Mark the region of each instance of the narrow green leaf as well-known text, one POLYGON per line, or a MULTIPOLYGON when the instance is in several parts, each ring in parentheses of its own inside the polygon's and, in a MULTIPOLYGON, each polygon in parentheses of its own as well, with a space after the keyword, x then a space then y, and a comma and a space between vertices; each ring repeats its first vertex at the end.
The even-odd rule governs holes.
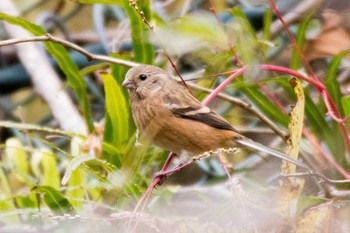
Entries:
POLYGON ((106 112, 110 118, 112 122, 113 134, 113 140, 114 144, 120 146, 127 141, 129 135, 128 134, 129 117, 128 108, 127 102, 120 86, 116 82, 114 78, 109 74, 105 73, 101 73, 102 77, 104 81, 104 85, 106 96, 106 112))
MULTIPOLYGON (((0 189, 1 191, 0 196, 0 200, 7 197, 10 197, 12 193, 11 191, 11 187, 7 177, 4 172, 2 168, 0 168, 0 189)), ((0 210, 1 212, 1 208, 0 206, 0 210)), ((1 207, 1 203, 0 205, 1 207)))
MULTIPOLYGON (((343 110, 344 110, 344 117, 346 117, 350 116, 350 96, 345 96, 347 97, 342 97, 341 101, 343 110)), ((346 122, 348 127, 350 127, 350 121, 349 118, 346 122)))
POLYGON ((57 189, 60 187, 60 174, 56 160, 56 157, 50 149, 42 149, 35 152, 39 153, 41 158, 41 164, 43 168, 44 173, 43 182, 44 185, 50 186, 57 189))
POLYGON ((228 12, 230 12, 232 16, 236 17, 240 22, 240 23, 244 25, 244 27, 255 40, 257 40, 258 39, 254 29, 251 25, 245 14, 244 14, 240 8, 236 7, 234 7, 228 12))
MULTIPOLYGON (((150 43, 148 29, 145 24, 142 20, 140 15, 136 11, 130 4, 128 0, 123 0, 124 4, 124 8, 129 18, 131 26, 131 33, 134 55, 134 61, 145 64, 152 64, 154 59, 154 52, 153 45, 150 43)), ((143 1, 136 1, 139 10, 143 12, 146 20, 150 21, 151 13, 150 4, 150 0, 143 1)))
POLYGON ((342 115, 344 114, 344 113, 341 102, 341 98, 342 96, 339 83, 337 79, 337 71, 342 60, 350 51, 348 50, 340 53, 332 59, 329 66, 327 70, 327 73, 325 79, 325 85, 327 90, 331 96, 337 107, 342 115))
POLYGON ((270 99, 266 97, 266 95, 262 93, 261 92, 258 87, 251 87, 247 85, 243 84, 238 87, 238 89, 248 97, 251 102, 265 114, 272 120, 286 127, 287 127, 289 121, 288 116, 287 116, 273 103, 272 103, 270 99))
POLYGON ((300 216, 304 211, 314 206, 316 206, 320 204, 324 203, 328 201, 327 199, 315 196, 302 196, 298 198, 297 207, 297 215, 295 216, 300 216))
POLYGON ((71 177, 73 173, 79 166, 88 161, 96 159, 88 154, 83 154, 85 155, 81 155, 77 156, 70 161, 67 167, 64 175, 62 179, 62 185, 66 185, 68 181, 71 177))
MULTIPOLYGON (((113 64, 111 64, 111 73, 113 77, 120 86, 124 80, 125 76, 127 72, 130 68, 125 66, 113 64)), ((116 58, 126 60, 131 60, 131 54, 129 53, 113 53, 109 55, 113 57, 114 58, 116 58)), ((126 89, 125 91, 125 97, 127 94, 126 89)))
MULTIPOLYGON (((79 70, 75 63, 71 59, 69 54, 65 48, 61 45, 51 42, 44 42, 44 44, 49 53, 53 56, 58 63, 61 69, 67 77, 68 84, 75 92, 79 101, 79 107, 82 112, 87 125, 90 132, 93 130, 91 113, 90 109, 90 105, 87 92, 86 86, 83 78, 80 74, 79 70)), ((47 33, 43 28, 24 19, 23 18, 10 16, 0 12, 0 19, 12 24, 18 25, 32 33, 33 35, 38 36, 46 35, 47 33)))
POLYGON ((33 186, 32 191, 43 194, 44 201, 46 204, 54 214, 62 215, 64 214, 68 214, 75 215, 76 211, 67 198, 62 195, 61 192, 54 188, 49 186, 33 186))
POLYGON ((16 203, 19 207, 24 208, 36 208, 37 206, 36 196, 35 193, 31 193, 28 195, 19 195, 15 197, 16 203))
MULTIPOLYGON (((297 38, 296 38, 298 46, 302 49, 304 45, 306 32, 311 18, 309 17, 305 17, 299 25, 297 34, 297 38)), ((295 48, 293 51, 290 68, 295 70, 299 69, 299 68, 301 64, 301 58, 299 54, 295 48)))
MULTIPOLYGON (((113 77, 117 82, 119 86, 121 86, 126 74, 129 69, 129 67, 127 67, 119 65, 111 64, 111 73, 113 77)), ((118 54, 111 54, 112 57, 121 59, 126 60, 130 60, 131 58, 131 54, 129 53, 120 53, 118 54)), ((136 129, 134 122, 131 120, 129 120, 129 135, 135 134, 134 133, 136 129)), ((124 96, 125 99, 128 99, 128 94, 126 89, 122 87, 122 92, 124 96)), ((130 118, 131 114, 131 110, 129 106, 129 102, 127 100, 127 105, 128 115, 130 118)), ((112 140, 103 140, 106 142, 112 142, 112 140)), ((110 125, 109 125, 104 128, 111 128, 110 125)), ((106 124, 109 124, 107 123, 111 121, 106 121, 106 124)))
MULTIPOLYGON (((76 168, 71 170, 71 173, 69 178, 68 179, 68 187, 71 187, 66 191, 66 196, 70 199, 72 204, 76 207, 82 207, 84 198, 85 196, 85 192, 84 188, 86 184, 87 180, 87 172, 85 171, 80 167, 76 167, 76 168)), ((73 137, 70 145, 71 147, 70 152, 72 156, 72 157, 77 158, 81 157, 82 152, 81 147, 84 142, 81 138, 75 137, 73 137)), ((68 165, 66 170, 66 174, 64 176, 62 180, 62 184, 66 183, 65 182, 65 178, 69 168, 72 161, 68 165)))
POLYGON ((5 156, 4 156, 11 169, 15 170, 14 171, 14 174, 17 180, 23 182, 27 182, 27 178, 25 177, 29 175, 29 165, 27 155, 27 153, 22 142, 18 139, 14 137, 7 139, 5 145, 6 145, 5 156))
MULTIPOLYGON (((107 133, 105 132, 106 139, 105 140, 109 143, 115 146, 119 149, 123 151, 123 148, 129 137, 129 121, 130 117, 129 108, 123 91, 116 81, 111 75, 106 73, 102 73, 102 77, 104 80, 104 84, 106 96, 106 124, 105 129, 107 133)), ((112 158, 106 159, 111 163, 117 166, 120 166, 119 155, 115 154, 112 158)))
MULTIPOLYGON (((267 8, 264 15, 263 32, 263 40, 266 41, 270 41, 271 39, 270 30, 272 19, 272 10, 271 8, 267 8)), ((265 55, 268 48, 268 46, 267 45, 263 45, 263 49, 265 53, 265 55)))

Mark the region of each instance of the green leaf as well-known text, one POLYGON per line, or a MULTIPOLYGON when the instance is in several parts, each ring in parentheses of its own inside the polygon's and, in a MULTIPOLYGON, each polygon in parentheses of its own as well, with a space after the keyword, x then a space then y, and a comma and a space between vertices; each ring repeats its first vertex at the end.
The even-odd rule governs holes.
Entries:
POLYGON ((231 28, 230 37, 232 37, 235 45, 234 49, 238 55, 243 64, 250 64, 259 63, 262 56, 261 50, 259 50, 258 38, 253 27, 251 25, 245 14, 237 6, 229 11, 234 17, 235 21, 232 23, 231 28))
MULTIPOLYGON (((296 38, 298 46, 302 49, 304 45, 306 32, 311 19, 310 16, 309 17, 305 17, 299 25, 297 34, 297 38, 296 38)), ((296 49, 294 49, 293 51, 290 68, 295 70, 299 69, 299 68, 301 64, 301 59, 300 55, 296 49)))
POLYGON ((337 162, 344 165, 344 160, 341 158, 344 158, 345 148, 344 140, 342 139, 342 135, 339 126, 335 123, 336 124, 331 124, 327 121, 317 105, 314 103, 310 95, 305 94, 306 103, 305 114, 307 118, 308 122, 313 133, 318 136, 320 140, 326 142, 327 145, 333 156, 339 156, 337 162))
POLYGON ((68 181, 71 177, 74 171, 80 166, 84 163, 88 161, 93 160, 96 158, 88 154, 83 154, 85 155, 81 155, 77 156, 70 161, 67 167, 64 175, 62 179, 62 184, 65 185, 66 185, 68 181))
POLYGON ((337 79, 337 72, 342 60, 349 52, 349 50, 340 53, 332 59, 328 68, 325 79, 325 85, 327 90, 331 96, 342 116, 344 113, 341 102, 341 98, 342 96, 339 83, 337 79))
POLYGON ((65 214, 75 215, 76 211, 72 205, 68 200, 68 199, 64 197, 61 193, 61 192, 54 188, 49 186, 33 186, 32 191, 43 194, 44 201, 46 204, 54 214, 62 215, 65 214))
MULTIPOLYGON (((6 197, 10 197, 12 193, 11 192, 11 187, 6 175, 5 174, 2 168, 0 170, 0 189, 1 191, 0 196, 0 200, 6 197)), ((1 200, 0 202, 0 212, 1 210, 1 200)))
POLYGON ((266 97, 266 95, 260 92, 259 88, 247 85, 243 83, 242 84, 238 86, 238 89, 244 93, 254 105, 258 108, 272 120, 286 127, 287 127, 289 121, 288 116, 283 113, 274 103, 272 103, 270 99, 266 97))
POLYGON ((0 213, 3 212, 8 212, 13 209, 14 209, 14 207, 11 201, 12 200, 0 200, 0 213))
MULTIPOLYGON (((272 20, 272 10, 271 8, 267 8, 264 15, 263 32, 263 40, 266 41, 270 41, 271 39, 270 29, 272 20)), ((264 44, 263 49, 265 51, 265 55, 268 48, 268 46, 264 44)))
POLYGON ((297 207, 297 216, 299 216, 306 210, 314 206, 316 206, 320 204, 324 203, 328 201, 327 199, 315 196, 302 196, 298 198, 297 207))
POLYGON ((328 201, 328 202, 320 204, 311 208, 310 208, 299 218, 300 220, 296 226, 296 228, 294 232, 298 233, 311 232, 330 232, 331 227, 333 219, 334 219, 334 201, 328 201))
MULTIPOLYGON (((129 121, 130 117, 129 108, 122 89, 117 83, 115 79, 109 74, 105 73, 101 73, 104 83, 105 90, 106 96, 106 117, 105 134, 107 142, 115 146, 119 149, 123 151, 123 146, 127 143, 129 136, 129 121)), ((111 158, 106 160, 119 167, 120 163, 119 155, 115 155, 111 158)))
POLYGON ((106 113, 110 118, 112 122, 113 134, 113 143, 118 146, 120 146, 127 141, 129 134, 128 136, 129 115, 127 102, 121 88, 110 74, 105 73, 101 73, 102 77, 104 81, 104 85, 106 96, 106 113))
MULTIPOLYGON (((129 67, 123 66, 121 65, 111 64, 111 73, 114 79, 115 79, 119 86, 121 86, 123 81, 124 81, 126 74, 129 69, 129 67)), ((118 54, 111 54, 112 57, 125 60, 130 60, 132 56, 128 53, 120 53, 118 54)), ((131 135, 135 132, 136 128, 134 123, 131 119, 129 122, 129 135, 131 135)), ((128 94, 126 89, 122 87, 122 92, 124 96, 125 99, 129 99, 128 94)), ((131 111, 128 100, 127 102, 127 106, 128 114, 129 118, 131 115, 131 111)), ((105 142, 112 142, 112 140, 105 140, 105 142)), ((111 128, 109 125, 104 128, 111 128)))
MULTIPOLYGON (((129 69, 129 67, 123 66, 121 65, 111 64, 111 73, 113 77, 119 85, 121 85, 125 78, 125 76, 127 72, 129 69)), ((126 60, 131 60, 131 55, 128 53, 113 53, 109 55, 113 57, 114 58, 116 58, 126 60)), ((127 91, 124 89, 122 89, 126 91, 123 92, 126 97, 127 95, 127 91)))
MULTIPOLYGON (((348 96, 344 97, 343 96, 341 100, 343 111, 344 109, 344 116, 347 117, 350 115, 350 97, 348 96)), ((350 127, 350 123, 349 118, 346 122, 348 127, 350 127)))
POLYGON ((17 196, 15 197, 16 203, 19 207, 24 208, 35 208, 37 207, 37 203, 35 193, 30 193, 30 195, 26 196, 25 195, 17 196))
POLYGON ((240 20, 239 21, 253 38, 256 40, 258 39, 254 29, 251 25, 249 21, 246 16, 240 8, 236 7, 234 7, 229 11, 233 17, 234 16, 236 19, 240 20))
MULTIPOLYGON (((90 109, 90 105, 87 92, 86 86, 83 78, 80 74, 79 70, 75 63, 72 60, 69 54, 65 48, 61 45, 51 42, 43 42, 46 48, 50 54, 54 57, 62 71, 64 72, 67 77, 68 84, 75 92, 79 101, 79 107, 82 112, 87 125, 90 132, 93 130, 91 113, 90 109)), ((27 21, 23 18, 10 16, 0 12, 0 19, 12 24, 19 26, 27 30, 36 36, 42 36, 48 33, 41 27, 37 25, 27 21)))
MULTIPOLYGON (((129 18, 131 26, 131 33, 134 55, 134 61, 145 64, 152 64, 154 59, 154 52, 153 45, 150 43, 148 29, 145 24, 142 20, 140 15, 136 11, 133 6, 131 6, 128 0, 123 0, 124 4, 124 8, 129 18)), ((138 9, 143 12, 145 17, 147 21, 150 21, 151 15, 150 0, 146 0, 142 1, 136 1, 138 9)))
POLYGON ((15 173, 14 173, 17 179, 22 182, 26 182, 28 180, 24 177, 29 174, 29 165, 26 151, 22 142, 18 139, 14 137, 13 137, 6 140, 6 144, 5 157, 10 166, 10 167, 14 169, 15 173))
POLYGON ((40 149, 33 153, 38 153, 41 158, 41 164, 44 172, 43 177, 43 184, 58 189, 60 186, 60 174, 56 160, 56 157, 50 149, 40 149))

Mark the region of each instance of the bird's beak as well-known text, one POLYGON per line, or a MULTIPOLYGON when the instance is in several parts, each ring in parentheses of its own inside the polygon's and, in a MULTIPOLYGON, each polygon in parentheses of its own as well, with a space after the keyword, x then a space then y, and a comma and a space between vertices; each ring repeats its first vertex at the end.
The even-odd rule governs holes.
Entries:
POLYGON ((127 89, 131 89, 134 88, 134 82, 129 79, 125 79, 122 84, 122 87, 127 89))

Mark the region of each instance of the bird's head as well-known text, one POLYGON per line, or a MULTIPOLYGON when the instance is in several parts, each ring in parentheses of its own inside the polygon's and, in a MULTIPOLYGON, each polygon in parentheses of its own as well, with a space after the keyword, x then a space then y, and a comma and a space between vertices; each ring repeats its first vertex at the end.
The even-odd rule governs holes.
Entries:
POLYGON ((155 66, 147 65, 141 65, 130 69, 127 73, 125 79, 122 84, 122 87, 128 89, 129 94, 131 97, 136 96, 142 99, 150 95, 153 95, 163 88, 168 84, 170 85, 173 82, 177 83, 173 78, 162 69, 155 66))

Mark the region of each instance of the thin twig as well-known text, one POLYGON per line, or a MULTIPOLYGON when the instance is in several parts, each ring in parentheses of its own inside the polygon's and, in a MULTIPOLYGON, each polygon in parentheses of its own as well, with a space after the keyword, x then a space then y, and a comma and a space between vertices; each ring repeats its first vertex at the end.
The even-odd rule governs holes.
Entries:
MULTIPOLYGON (((291 24, 296 22, 304 18, 305 15, 309 12, 315 9, 317 9, 317 6, 321 5, 325 0, 302 0, 304 1, 299 1, 298 5, 292 9, 287 12, 286 13, 283 17, 284 21, 288 24, 291 24)), ((270 29, 270 33, 272 38, 276 37, 283 28, 283 26, 281 22, 277 19, 271 24, 270 29)))
POLYGON ((164 174, 168 168, 173 158, 176 154, 172 152, 171 151, 168 157, 161 170, 161 173, 157 176, 154 179, 154 180, 140 199, 135 206, 133 212, 137 212, 140 208, 140 207, 143 203, 144 205, 141 210, 142 212, 143 210, 145 205, 150 195, 156 186, 160 184, 167 176, 165 175, 164 174))
POLYGON ((86 56, 88 60, 95 60, 103 62, 107 62, 109 63, 131 67, 139 66, 140 64, 138 63, 125 60, 111 57, 102 55, 96 55, 91 53, 79 46, 75 44, 60 38, 47 34, 47 35, 28 38, 16 39, 11 39, 0 41, 0 47, 4 46, 11 45, 28 42, 32 42, 49 41, 60 44, 66 47, 77 51, 86 56))
POLYGON ((327 178, 326 176, 318 172, 317 172, 310 170, 307 172, 294 173, 286 174, 280 174, 281 177, 294 177, 311 176, 315 176, 325 182, 329 184, 350 184, 350 180, 335 180, 327 178))
POLYGON ((235 73, 230 76, 216 88, 215 89, 215 90, 204 99, 202 103, 205 105, 206 105, 222 91, 228 84, 232 82, 232 80, 233 80, 241 75, 246 72, 247 67, 242 67, 244 68, 237 69, 235 73))

